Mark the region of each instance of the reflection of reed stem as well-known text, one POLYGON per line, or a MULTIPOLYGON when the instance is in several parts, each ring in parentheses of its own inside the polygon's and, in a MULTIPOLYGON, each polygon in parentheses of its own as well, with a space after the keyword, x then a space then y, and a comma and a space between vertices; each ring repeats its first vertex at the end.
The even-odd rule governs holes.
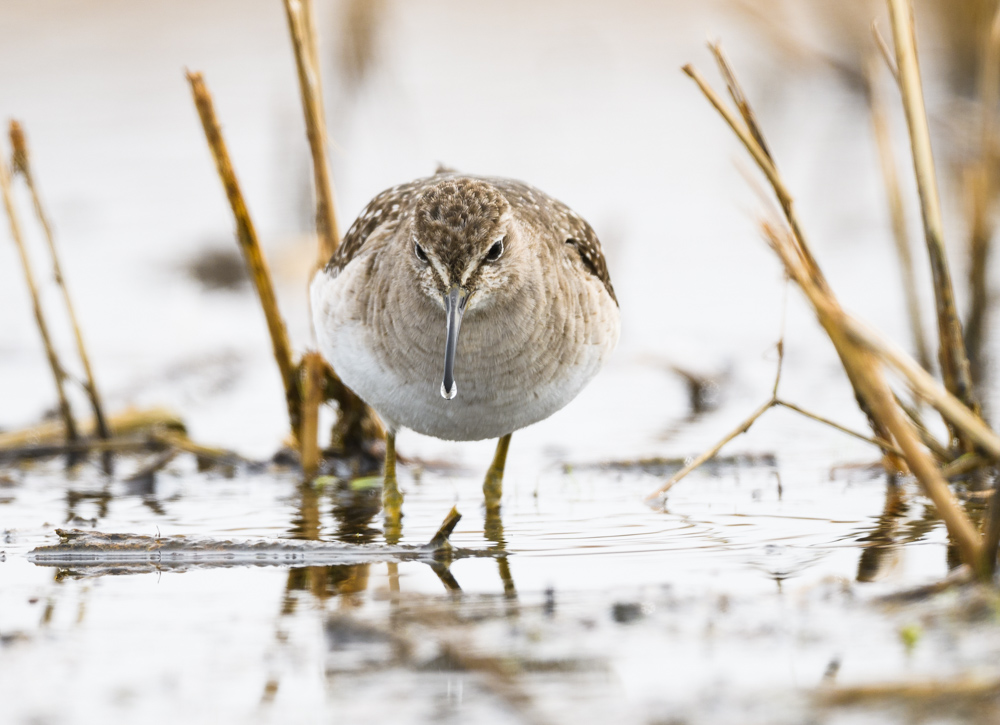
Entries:
POLYGON ((13 148, 14 172, 22 174, 32 197, 34 208, 45 235, 52 260, 55 281, 61 290, 86 378, 85 389, 95 415, 97 433, 102 439, 110 438, 110 432, 81 330, 65 281, 55 244, 53 232, 36 187, 25 135, 19 122, 11 120, 9 133, 13 148))
POLYGON ((74 441, 78 439, 78 430, 65 391, 66 373, 60 362, 50 336, 47 322, 42 308, 38 289, 22 235, 20 223, 13 201, 10 175, 5 162, 0 157, 0 187, 9 222, 11 233, 18 250, 25 279, 31 296, 35 320, 42 338, 51 371, 53 375, 59 402, 60 413, 65 426, 65 435, 67 440, 74 441))
POLYGON ((300 400, 296 369, 293 363, 291 348, 285 326, 279 311, 270 272, 240 188, 214 109, 212 98, 200 74, 188 72, 187 77, 209 146, 235 218, 237 238, 256 289, 265 315, 272 343, 274 356, 283 382, 292 435, 297 437, 299 432, 300 400))

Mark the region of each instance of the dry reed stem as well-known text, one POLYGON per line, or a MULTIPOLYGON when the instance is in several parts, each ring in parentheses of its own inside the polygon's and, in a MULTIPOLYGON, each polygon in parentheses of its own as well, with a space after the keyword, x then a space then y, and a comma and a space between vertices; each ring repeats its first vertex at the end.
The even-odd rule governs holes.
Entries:
POLYGON ((312 0, 283 0, 293 46, 308 140, 312 157, 316 198, 316 225, 319 239, 317 269, 324 267, 340 243, 340 232, 335 210, 332 177, 328 153, 328 142, 318 54, 318 44, 315 26, 312 0))
POLYGON ((68 291, 55 244, 52 229, 35 184, 34 175, 30 162, 30 155, 22 126, 16 120, 10 120, 9 133, 13 151, 13 171, 23 176, 32 197, 34 209, 45 234, 52 262, 55 281, 61 290, 86 380, 84 387, 92 407, 97 425, 97 434, 102 438, 106 439, 110 437, 102 402, 98 390, 89 357, 75 310, 68 291))
POLYGON ((904 378, 913 393, 934 407, 953 426, 958 429, 977 446, 983 449, 991 458, 1000 459, 1000 437, 965 405, 947 390, 914 360, 900 348, 849 316, 845 315, 844 320, 846 331, 854 341, 869 349, 904 378))
MULTIPOLYGON (((731 128, 757 163, 772 187, 795 238, 802 241, 795 250, 816 274, 816 281, 823 289, 829 289, 810 251, 793 205, 793 199, 777 169, 773 160, 756 139, 764 136, 760 131, 752 132, 748 124, 756 122, 753 114, 740 117, 733 113, 700 73, 690 65, 686 65, 681 69, 694 80, 709 101, 731 128)), ((867 416, 876 438, 887 441, 890 436, 867 409, 864 399, 860 394, 859 385, 853 378, 854 372, 850 366, 844 365, 845 370, 854 389, 860 406, 867 416)), ((720 67, 727 67, 726 76, 735 80, 735 76, 717 45, 708 45, 720 67)), ((903 471, 902 463, 892 453, 885 456, 886 467, 892 471, 903 471)))
POLYGON ((942 476, 948 480, 965 475, 977 470, 990 463, 990 460, 975 453, 966 453, 948 464, 941 467, 942 476))
POLYGON ((204 459, 219 463, 230 465, 238 465, 248 463, 246 458, 230 450, 202 445, 193 441, 183 433, 176 430, 165 429, 163 430, 155 430, 150 437, 154 442, 194 455, 200 459, 204 459))
POLYGON ((960 322, 956 308, 951 278, 944 245, 943 224, 917 54, 912 9, 909 0, 887 0, 892 28, 904 110, 910 135, 912 154, 935 293, 939 339, 939 359, 946 388, 973 410, 978 411, 971 380, 971 374, 960 322))
POLYGON ((10 173, 4 160, 0 157, 0 188, 8 218, 12 236, 18 251, 24 276, 31 296, 34 315, 45 349, 50 368, 54 378, 66 440, 74 441, 79 437, 78 428, 65 392, 65 382, 67 377, 51 339, 47 322, 41 304, 40 296, 28 254, 23 240, 20 223, 14 203, 12 194, 10 173))
POLYGON ((114 436, 108 439, 79 440, 72 443, 29 444, 17 447, 0 447, 0 462, 40 459, 66 455, 109 452, 124 453, 161 450, 164 445, 147 437, 137 438, 118 438, 114 436))
POLYGON ((993 494, 990 500, 985 528, 983 548, 984 569, 994 573, 997 568, 997 553, 1000 548, 1000 477, 994 484, 993 494))
POLYGON ((878 447, 884 451, 892 453, 898 456, 903 456, 902 452, 897 447, 886 441, 864 435, 839 424, 831 420, 813 413, 787 401, 778 398, 775 402, 775 406, 783 407, 800 414, 805 417, 833 428, 845 434, 878 447))
MULTIPOLYGON (((742 122, 735 116, 703 78, 689 65, 683 69, 696 81, 705 95, 736 133, 772 184, 785 212, 790 229, 764 222, 762 226, 766 239, 781 259, 788 275, 806 295, 836 349, 862 408, 867 413, 878 438, 895 441, 909 467, 933 502, 965 561, 976 568, 981 566, 981 542, 975 528, 952 494, 935 463, 921 442, 914 428, 894 398, 876 358, 852 339, 847 333, 846 318, 810 251, 792 210, 791 198, 772 161, 747 128, 753 116, 744 116, 742 122)), ((717 54, 716 60, 724 64, 724 58, 717 54)), ((888 461, 897 458, 887 454, 888 461)))
POLYGON ((713 446, 686 464, 657 489, 646 497, 645 501, 651 501, 666 494, 674 485, 705 463, 715 457, 723 447, 736 437, 747 432, 760 417, 773 407, 783 407, 863 441, 876 445, 884 451, 899 456, 903 455, 901 451, 890 443, 863 435, 779 398, 778 391, 783 367, 784 345, 783 339, 777 345, 779 356, 776 375, 770 399, 759 407, 734 429, 728 433, 713 446))
POLYGON ((871 26, 873 37, 880 54, 894 79, 898 87, 900 83, 900 78, 899 71, 892 52, 878 27, 877 22, 873 20, 871 26))
POLYGON ((318 352, 307 352, 301 360, 302 380, 302 407, 300 440, 301 442, 300 459, 303 470, 307 479, 311 480, 317 473, 321 459, 318 443, 318 416, 319 408, 324 398, 324 378, 326 363, 318 352))
POLYGON ((998 8, 985 41, 980 78, 979 98, 981 112, 979 158, 968 171, 967 183, 970 200, 970 262, 969 267, 970 307, 966 322, 965 340, 970 361, 972 381, 978 387, 984 380, 986 371, 985 350, 985 338, 988 325, 990 294, 987 275, 992 239, 995 228, 995 207, 997 191, 996 165, 1000 159, 997 146, 998 116, 997 112, 998 92, 1000 88, 1000 6, 998 8))
POLYGON ((982 559, 982 542, 974 526, 951 492, 945 479, 902 409, 896 402, 877 358, 869 351, 855 342, 849 331, 848 318, 831 292, 816 282, 817 272, 801 262, 797 247, 800 243, 786 230, 764 221, 762 228, 766 239, 785 265, 787 273, 806 295, 817 315, 818 320, 838 350, 845 367, 853 370, 862 396, 874 416, 891 434, 904 455, 907 464, 933 502, 937 511, 957 545, 963 560, 975 568, 980 567, 982 559))
POLYGON ((984 698, 994 699, 1000 692, 1000 680, 968 678, 950 681, 903 682, 839 687, 828 689, 821 688, 816 694, 824 704, 834 706, 869 705, 874 701, 900 701, 912 706, 945 699, 954 705, 955 698, 979 699, 984 698))
POLYGON ((187 72, 186 76, 190 84, 195 104, 214 160, 235 218, 237 238, 264 312, 273 347, 273 352, 283 383, 292 436, 298 436, 301 403, 296 372, 286 329, 279 310, 269 269, 243 196, 215 113, 212 98, 200 73, 187 72))
MULTIPOLYGON (((109 416, 107 422, 113 436, 118 437, 129 434, 149 431, 153 429, 171 429, 184 430, 183 420, 174 413, 164 408, 151 408, 149 409, 128 409, 109 416)), ((64 436, 64 424, 59 421, 49 421, 19 430, 0 433, 0 450, 35 444, 52 443, 59 441, 64 436)), ((83 422, 79 432, 85 437, 93 436, 96 429, 96 422, 92 419, 83 422)), ((86 444, 97 450, 101 450, 98 440, 86 444)))
POLYGON ((915 428, 923 443, 931 452, 939 462, 943 462, 952 461, 954 457, 949 449, 938 441, 927 429, 924 424, 919 412, 914 406, 907 403, 897 394, 894 396, 897 403, 906 414, 915 428))
POLYGON ((670 477, 667 481, 646 497, 647 502, 651 501, 666 494, 674 485, 716 455, 725 445, 738 436, 747 432, 750 428, 761 416, 775 405, 775 400, 771 398, 759 407, 741 423, 710 448, 685 465, 682 469, 670 477))
POLYGON ((909 237, 907 232, 906 217, 902 199, 882 92, 874 62, 870 60, 867 66, 868 93, 873 131, 877 147, 890 215, 892 232, 901 269, 903 288, 914 346, 921 365, 927 370, 931 370, 931 359, 924 333, 920 300, 917 288, 909 237))

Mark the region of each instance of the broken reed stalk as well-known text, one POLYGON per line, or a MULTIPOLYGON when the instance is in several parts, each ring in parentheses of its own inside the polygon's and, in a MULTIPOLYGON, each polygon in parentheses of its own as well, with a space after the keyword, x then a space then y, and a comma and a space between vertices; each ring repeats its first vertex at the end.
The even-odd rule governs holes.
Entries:
POLYGON ((892 146, 884 101, 875 62, 872 58, 867 65, 866 72, 871 118, 890 215, 892 232, 902 275, 903 290, 906 302, 912 338, 918 361, 927 370, 931 370, 931 359, 924 333, 920 300, 917 288, 909 237, 907 231, 906 218, 892 146))
MULTIPOLYGON (((107 422, 113 437, 117 437, 148 432, 154 430, 184 430, 183 420, 173 412, 164 408, 152 408, 148 409, 129 409, 110 415, 107 422)), ((4 450, 37 444, 52 444, 62 439, 65 433, 64 424, 56 421, 48 421, 22 429, 0 433, 0 450, 4 450)), ((77 428, 80 435, 86 438, 94 437, 96 430, 96 420, 90 419, 85 421, 77 428)), ((101 448, 98 441, 89 441, 85 444, 96 450, 106 450, 101 448)))
POLYGON ((318 443, 318 416, 319 408, 324 399, 324 388, 326 364, 319 352, 308 352, 303 357, 301 363, 302 402, 301 426, 299 439, 301 443, 300 461, 307 480, 311 480, 317 473, 321 459, 318 443))
POLYGON ((34 315, 45 349, 50 368, 54 378, 59 404, 60 413, 65 427, 64 433, 67 440, 76 441, 80 435, 65 390, 65 383, 67 376, 52 342, 48 326, 41 303, 39 292, 21 231, 21 227, 13 199, 10 174, 5 161, 0 157, 0 190, 8 217, 11 233, 19 254, 22 268, 32 301, 34 315))
POLYGON ((318 45, 312 0, 283 0, 293 46, 308 140, 312 157, 316 198, 316 223, 318 238, 317 270, 324 267, 340 243, 340 232, 334 205, 332 176, 328 153, 328 142, 318 54, 318 45))
POLYGON ((217 169, 235 218, 237 238, 264 312, 273 347, 273 352, 283 383, 292 436, 297 438, 299 431, 301 402, 296 372, 286 328, 280 313, 268 265, 260 245, 257 234, 241 191, 214 109, 213 101, 200 73, 187 72, 186 76, 190 84, 194 101, 217 169))
MULTIPOLYGON (((894 398, 877 357, 853 339, 848 331, 847 318, 810 251, 796 219, 791 214, 791 198, 771 158, 756 140, 760 133, 752 134, 747 125, 754 122, 752 115, 744 115, 741 120, 726 105, 699 73, 688 65, 683 70, 694 79, 710 102, 716 107, 767 176, 782 204, 790 228, 763 222, 762 227, 765 237, 784 265, 787 274, 805 294, 837 351, 863 409, 868 415, 876 432, 887 431, 880 438, 894 440, 909 468, 933 502, 947 529, 957 545, 963 560, 982 573, 984 559, 982 542, 974 526, 954 497, 936 464, 920 440, 914 427, 894 398)), ((725 65, 725 59, 713 48, 718 62, 725 65)), ((730 70, 725 75, 727 82, 735 76, 730 70)))
POLYGON ((921 207, 921 211, 934 286, 939 338, 939 360, 946 388, 971 409, 978 412, 961 325, 956 308, 951 278, 944 246, 943 224, 917 54, 912 9, 909 0, 887 0, 892 28, 901 94, 911 142, 911 149, 921 207))
POLYGON ((987 275, 992 237, 995 229, 995 207, 997 188, 996 165, 1000 159, 996 140, 998 128, 997 105, 1000 88, 1000 7, 998 7, 985 43, 980 74, 979 100, 981 113, 978 158, 968 170, 966 182, 970 205, 969 271, 970 305, 966 320, 965 341, 969 357, 973 384, 979 388, 984 381, 986 369, 985 350, 985 339, 988 321, 990 294, 987 275))
POLYGON ((102 439, 110 438, 110 432, 88 354, 73 304, 66 285, 54 240, 52 229, 35 184, 34 174, 30 162, 30 155, 23 129, 17 121, 10 120, 9 133, 13 151, 13 172, 22 174, 31 195, 35 212, 46 238, 53 266, 54 278, 61 291, 86 379, 84 387, 94 412, 97 433, 102 439))

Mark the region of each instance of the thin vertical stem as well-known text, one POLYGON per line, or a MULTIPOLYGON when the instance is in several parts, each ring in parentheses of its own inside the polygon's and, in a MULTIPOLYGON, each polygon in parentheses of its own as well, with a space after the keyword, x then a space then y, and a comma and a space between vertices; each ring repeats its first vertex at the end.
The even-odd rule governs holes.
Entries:
POLYGON ((315 476, 320 464, 320 455, 318 441, 318 411, 323 399, 323 391, 325 379, 325 363, 318 352, 310 352, 304 355, 301 363, 303 391, 302 396, 302 409, 300 435, 300 457, 303 470, 307 479, 311 480, 315 476))
POLYGON ((61 290, 86 379, 85 389, 94 412, 97 434, 104 439, 109 439, 110 433, 101 398, 99 394, 90 360, 84 341, 76 313, 65 281, 50 222, 41 201, 35 182, 25 135, 21 126, 17 121, 11 120, 9 133, 13 149, 14 173, 21 173, 24 178, 30 192, 36 214, 45 234, 52 262, 55 281, 61 290))
POLYGON ((65 393, 65 373, 51 339, 47 322, 41 304, 40 296, 22 234, 19 220, 13 200, 9 170, 4 160, 0 157, 0 187, 9 222, 11 233, 18 250, 26 282, 31 296, 35 320, 42 338, 50 368, 52 372, 59 402, 60 413, 64 421, 66 437, 68 441, 75 441, 79 438, 78 429, 65 393))
POLYGON ((316 223, 319 240, 317 268, 324 267, 340 243, 340 232, 335 210, 332 177, 328 153, 328 142, 318 54, 318 43, 315 26, 312 0, 284 0, 295 57, 307 134, 313 165, 316 200, 316 223))
POLYGON ((914 167, 921 205, 921 210, 934 285, 940 346, 939 358, 946 387, 965 404, 978 411, 972 386, 970 368, 962 332, 962 326, 957 313, 949 268, 944 246, 943 224, 928 124, 926 113, 917 54, 912 9, 909 0, 888 0, 904 109, 909 130, 914 167))
POLYGON ((187 78, 191 87, 194 101, 212 154, 236 221, 237 238, 256 289, 264 312, 272 343, 273 353, 283 382, 292 435, 298 437, 301 404, 296 371, 285 325, 279 311, 269 268, 240 188, 214 109, 213 101, 200 73, 187 72, 187 78))
POLYGON ((893 154, 884 101, 874 61, 869 61, 867 72, 871 118, 890 214, 892 231, 902 275, 903 291, 905 296, 912 337, 918 361, 926 369, 931 370, 931 359, 924 334, 920 301, 917 288, 909 237, 907 232, 905 211, 893 154))

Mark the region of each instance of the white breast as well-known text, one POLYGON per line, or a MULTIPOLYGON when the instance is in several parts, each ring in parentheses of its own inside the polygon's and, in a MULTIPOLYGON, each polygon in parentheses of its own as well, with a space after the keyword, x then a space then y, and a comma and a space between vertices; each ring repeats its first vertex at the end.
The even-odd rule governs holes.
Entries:
POLYGON ((570 402, 599 370, 618 342, 619 310, 599 281, 594 280, 568 309, 550 310, 539 300, 529 322, 538 329, 496 324, 470 311, 463 322, 456 361, 457 398, 446 401, 440 394, 444 352, 444 313, 415 326, 390 317, 387 309, 366 308, 368 294, 378 294, 364 285, 364 257, 354 259, 337 277, 319 271, 311 287, 314 324, 321 351, 347 386, 376 410, 390 428, 406 427, 424 434, 451 440, 478 440, 498 437, 543 420, 570 402))

